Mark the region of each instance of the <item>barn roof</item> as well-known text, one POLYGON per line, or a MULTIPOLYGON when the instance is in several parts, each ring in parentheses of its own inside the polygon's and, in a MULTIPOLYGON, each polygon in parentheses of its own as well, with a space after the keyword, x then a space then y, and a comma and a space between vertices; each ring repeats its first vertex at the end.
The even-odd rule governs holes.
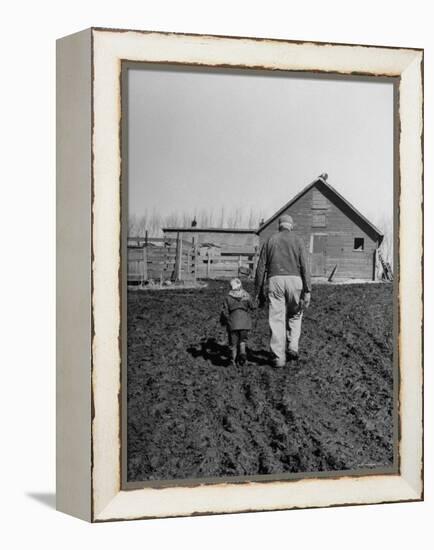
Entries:
POLYGON ((200 232, 205 233, 233 233, 256 234, 258 229, 238 228, 226 228, 204 227, 201 228, 197 227, 167 227, 162 229, 163 232, 185 232, 196 233, 200 232))
POLYGON ((368 226, 372 232, 376 235, 380 244, 384 237, 383 233, 362 214, 347 200, 321 176, 320 176, 304 188, 287 203, 261 225, 257 232, 259 234, 270 224, 306 193, 313 187, 317 186, 319 190, 322 188, 330 193, 336 198, 338 203, 342 203, 351 210, 354 216, 362 226, 368 226))

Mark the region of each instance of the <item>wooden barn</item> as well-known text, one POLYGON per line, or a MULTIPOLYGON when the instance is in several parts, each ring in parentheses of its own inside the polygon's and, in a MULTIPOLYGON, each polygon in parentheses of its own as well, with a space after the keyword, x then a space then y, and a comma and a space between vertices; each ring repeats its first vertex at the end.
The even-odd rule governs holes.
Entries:
POLYGON ((329 277, 333 272, 334 278, 372 280, 376 278, 377 251, 383 239, 383 234, 327 182, 327 175, 324 174, 306 187, 259 227, 258 233, 261 245, 278 227, 279 215, 290 214, 294 221, 294 231, 303 238, 309 254, 311 273, 313 277, 329 277))

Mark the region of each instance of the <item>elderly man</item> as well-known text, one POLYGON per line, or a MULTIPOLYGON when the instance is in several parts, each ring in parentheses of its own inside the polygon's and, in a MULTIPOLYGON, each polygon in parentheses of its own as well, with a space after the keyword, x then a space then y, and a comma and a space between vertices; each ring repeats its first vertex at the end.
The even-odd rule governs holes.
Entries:
POLYGON ((262 246, 256 272, 255 283, 255 290, 256 296, 260 303, 265 296, 265 280, 268 279, 269 317, 271 333, 270 349, 274 355, 274 365, 278 367, 286 366, 287 360, 297 360, 303 310, 309 306, 311 294, 310 272, 307 265, 305 247, 303 241, 292 232, 294 224, 291 215, 282 215, 279 219, 279 231, 273 234, 262 246))

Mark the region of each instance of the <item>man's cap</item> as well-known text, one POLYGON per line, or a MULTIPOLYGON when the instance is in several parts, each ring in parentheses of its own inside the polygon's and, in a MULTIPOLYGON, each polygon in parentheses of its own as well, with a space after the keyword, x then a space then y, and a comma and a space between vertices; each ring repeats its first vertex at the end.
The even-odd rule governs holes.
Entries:
POLYGON ((293 220, 291 216, 287 214, 284 214, 279 217, 279 224, 289 224, 293 225, 293 220))

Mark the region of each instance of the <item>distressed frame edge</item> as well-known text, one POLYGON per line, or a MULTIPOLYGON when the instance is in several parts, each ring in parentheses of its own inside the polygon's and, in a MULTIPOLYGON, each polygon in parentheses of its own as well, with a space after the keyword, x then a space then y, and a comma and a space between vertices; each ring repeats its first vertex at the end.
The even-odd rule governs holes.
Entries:
POLYGON ((177 31, 170 31, 135 29, 128 29, 112 27, 95 26, 90 28, 92 32, 123 33, 152 34, 170 36, 182 36, 196 38, 196 37, 203 38, 241 40, 245 40, 261 42, 270 42, 292 44, 310 44, 322 46, 347 46, 352 47, 356 46, 369 48, 373 48, 395 50, 404 50, 418 52, 424 52, 424 48, 420 47, 405 47, 384 45, 372 44, 360 44, 340 42, 307 40, 265 37, 246 36, 240 35, 223 35, 208 33, 193 33, 177 31))
MULTIPOLYGON (((224 507, 216 508, 195 504, 187 511, 155 512, 149 511, 141 515, 136 513, 128 514, 123 514, 125 499, 131 491, 120 490, 116 495, 98 515, 93 517, 92 522, 101 523, 116 521, 132 521, 137 520, 216 515, 221 515, 245 513, 260 512, 285 511, 305 509, 332 508, 350 506, 362 506, 386 504, 394 504, 424 501, 423 491, 417 490, 400 475, 395 476, 389 476, 395 485, 395 490, 399 491, 399 495, 393 496, 384 496, 346 499, 344 498, 321 501, 309 504, 302 503, 273 504, 250 507, 246 504, 242 506, 231 506, 226 504, 224 507)), ((235 484, 223 483, 214 486, 222 490, 239 489, 235 484)), ((185 490, 185 487, 171 487, 163 489, 144 489, 133 491, 156 491, 185 490)), ((312 477, 311 481, 337 483, 348 478, 318 480, 312 477)), ((284 480, 267 483, 285 484, 298 482, 293 480, 284 480)), ((251 482, 252 485, 261 485, 261 482, 251 482)), ((371 479, 379 476, 362 476, 371 479)), ((168 500, 175 496, 173 492, 168 498, 168 500)))
POLYGON ((56 509, 60 511, 87 521, 92 521, 91 452, 92 447, 91 428, 91 190, 91 93, 92 87, 90 45, 92 38, 92 29, 87 29, 56 41, 56 132, 57 136, 56 159, 56 426, 56 509), (81 162, 73 162, 76 155, 81 162))
POLYGON ((400 105, 400 136, 399 145, 400 167, 400 192, 399 211, 401 229, 398 236, 400 269, 399 290, 399 343, 402 365, 400 363, 400 403, 405 402, 404 413, 399 415, 400 431, 405 430, 407 439, 400 441, 400 452, 407 452, 403 447, 408 445, 412 437, 415 445, 418 464, 412 465, 406 460, 400 465, 401 475, 419 496, 418 500, 424 500, 424 351, 423 347, 424 311, 424 248, 424 155, 423 147, 424 139, 424 51, 417 51, 401 76, 399 97, 400 105), (403 346, 406 336, 411 335, 415 348, 416 358, 412 363, 407 346, 403 346), (411 89, 416 91, 415 107, 408 98, 411 89), (410 154, 412 142, 419 155, 410 154), (417 428, 419 437, 415 437, 414 430, 409 429, 409 425, 417 428), (413 208, 416 215, 413 219, 407 219, 413 208), (418 186, 412 186, 412 173, 416 173, 414 180, 418 186), (415 391, 408 390, 411 383, 415 386, 415 391), (408 319, 409 317, 419 324, 412 324, 408 319), (412 288, 416 297, 411 300, 412 288), (409 123, 413 116, 413 126, 409 123), (406 267, 400 267, 405 261, 406 267), (407 313, 413 306, 414 310, 407 313), (414 235, 415 241, 410 240, 414 235))
MULTIPOLYGON (((403 476, 390 476, 405 482, 402 486, 404 497, 404 488, 405 490, 405 501, 423 500, 423 455, 422 453, 421 471, 421 483, 414 485, 414 479, 410 481, 403 476)), ((98 511, 100 512, 92 515, 93 521, 104 521, 120 519, 135 519, 132 517, 113 516, 110 512, 119 496, 123 496, 124 491, 118 491, 115 497, 105 504, 107 505, 98 511)), ((186 513, 181 515, 191 515, 197 513, 233 513, 245 511, 254 511, 249 509, 241 510, 234 509, 228 512, 222 511, 206 511, 186 513)), ((418 49, 413 49, 410 51, 414 52, 413 61, 417 58, 419 53, 419 62, 423 65, 423 51, 418 49)), ((368 502, 347 502, 349 503, 337 504, 325 504, 325 506, 330 506, 356 504, 368 504, 368 502)), ((164 515, 165 514, 157 516, 136 516, 141 518, 146 517, 174 517, 179 514, 174 514, 164 515)), ((421 167, 422 173, 423 175, 423 155, 418 161, 421 167)), ((92 35, 94 35, 95 31, 102 32, 111 32, 106 30, 101 31, 100 29, 96 28, 92 30, 92 35)), ((217 485, 217 487, 225 486, 227 489, 231 484, 225 483, 221 485, 217 485)), ((287 506, 281 509, 299 508, 297 506, 287 506)), ((423 106, 423 86, 422 88, 421 107, 423 106)), ((168 36, 163 33, 151 33, 151 34, 168 36)), ((421 321, 423 324, 423 309, 421 312, 421 321)), ((385 502, 396 502, 400 500, 388 500, 385 502)), ((397 48, 397 50, 404 50, 408 52, 409 49, 397 48)), ((418 75, 423 82, 421 71, 418 75)), ((177 35, 172 33, 167 34, 172 37, 177 35)), ((355 45, 348 45, 349 49, 355 47, 355 45)), ((201 37, 201 35, 186 35, 189 36, 201 37)), ((423 118, 422 121, 422 139, 423 137, 423 118)), ((280 481, 276 483, 288 483, 285 481, 280 481)), ((281 41, 285 43, 291 43, 291 41, 281 41)), ((375 503, 375 500, 370 500, 370 503, 375 503)), ((246 38, 247 41, 256 39, 246 38)), ((158 489, 158 491, 167 490, 165 489, 158 489)), ((262 41, 266 41, 266 39, 258 39, 262 41)), ((403 76, 403 73, 395 76, 403 76)), ((311 45, 316 43, 308 42, 311 45)), ((119 31, 110 31, 114 33, 119 31)), ((305 508, 310 506, 301 506, 305 508)), ((280 508, 271 508, 275 510, 280 508)), ((230 39, 234 37, 226 37, 230 39)), ((91 497, 95 497, 93 493, 91 497)), ((131 32, 129 31, 121 31, 124 32, 131 32)))

